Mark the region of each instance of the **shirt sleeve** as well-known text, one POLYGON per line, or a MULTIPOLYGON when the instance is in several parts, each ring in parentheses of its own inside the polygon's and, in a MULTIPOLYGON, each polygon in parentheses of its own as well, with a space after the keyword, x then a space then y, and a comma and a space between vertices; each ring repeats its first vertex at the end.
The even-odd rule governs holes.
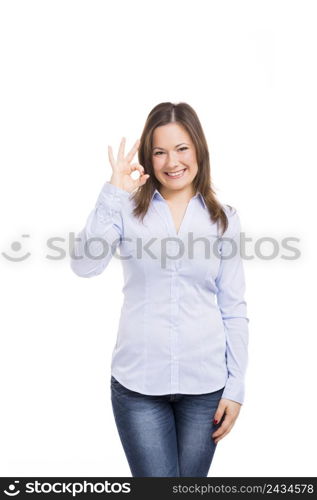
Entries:
POLYGON ((121 239, 123 233, 122 210, 124 200, 129 197, 130 193, 108 182, 103 185, 94 208, 90 213, 87 219, 84 227, 76 236, 73 242, 70 246, 70 265, 75 274, 82 277, 91 277, 102 273, 107 266, 121 239))
POLYGON ((242 404, 244 400, 245 388, 245 376, 248 360, 248 351, 249 331, 248 327, 249 319, 247 316, 247 305, 244 298, 245 290, 245 279, 240 247, 240 233, 241 227, 239 215, 235 209, 232 209, 234 212, 228 216, 229 223, 227 231, 224 233, 221 245, 221 260, 218 275, 216 279, 217 290, 217 303, 221 313, 226 335, 226 360, 228 372, 228 378, 223 392, 222 397, 238 402, 242 404))

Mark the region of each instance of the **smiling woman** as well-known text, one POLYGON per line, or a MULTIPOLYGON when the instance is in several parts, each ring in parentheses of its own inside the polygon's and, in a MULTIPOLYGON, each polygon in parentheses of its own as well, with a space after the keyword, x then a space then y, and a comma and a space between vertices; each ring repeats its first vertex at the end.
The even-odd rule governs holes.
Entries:
POLYGON ((149 176, 140 190, 136 190, 133 197, 134 203, 134 216, 143 220, 148 210, 154 191, 158 190, 167 202, 171 202, 171 211, 175 205, 183 207, 183 212, 190 198, 199 192, 206 204, 211 222, 217 224, 222 233, 228 228, 228 221, 224 208, 217 199, 211 178, 208 145, 200 122, 196 112, 189 104, 183 102, 176 104, 165 102, 154 107, 148 115, 140 140, 138 151, 139 164, 144 168, 144 174, 149 176))
MULTIPOLYGON (((169 198, 168 192, 173 184, 178 190, 182 189, 182 198, 185 194, 184 187, 186 183, 190 189, 187 189, 187 196, 191 197, 194 193, 191 184, 197 174, 198 168, 194 145, 191 140, 190 136, 184 127, 177 123, 170 123, 163 126, 157 127, 153 133, 153 142, 155 145, 153 148, 153 166, 155 177, 162 183, 161 192, 165 199, 169 198), (177 144, 180 139, 185 141, 177 144), (182 179, 182 182, 173 182, 182 179), (185 142, 188 144, 184 147, 185 142)), ((176 197, 172 195, 176 203, 176 197)))
POLYGON ((125 156, 123 137, 116 160, 109 146, 109 159, 112 170, 111 181, 105 183, 83 229, 75 239, 71 264, 73 271, 83 277, 96 276, 105 270, 116 247, 120 249, 124 274, 124 301, 111 363, 111 402, 120 438, 133 476, 207 476, 218 441, 231 431, 244 400, 244 377, 247 365, 248 319, 244 296, 245 286, 243 266, 239 251, 240 221, 237 211, 229 205, 222 205, 217 199, 211 182, 208 148, 197 114, 187 103, 161 103, 150 111, 141 137, 125 156), (136 240, 152 245, 153 253, 145 252, 140 256, 134 244, 136 240), (205 253, 200 244, 210 246, 215 240, 217 252, 205 253), (187 251, 178 252, 176 239, 187 251), (131 163, 138 151, 139 163, 131 163), (135 179, 130 175, 137 171, 140 176, 135 179))

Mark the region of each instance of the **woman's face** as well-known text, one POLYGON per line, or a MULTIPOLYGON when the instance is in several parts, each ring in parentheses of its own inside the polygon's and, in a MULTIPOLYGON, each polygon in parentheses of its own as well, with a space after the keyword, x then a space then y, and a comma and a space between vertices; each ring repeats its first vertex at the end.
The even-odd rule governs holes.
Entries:
POLYGON ((156 128, 153 133, 152 162, 155 176, 162 186, 167 189, 176 190, 181 190, 190 186, 198 171, 195 148, 190 136, 184 128, 179 123, 170 123, 156 128), (175 177, 167 174, 173 173, 179 172, 175 177))

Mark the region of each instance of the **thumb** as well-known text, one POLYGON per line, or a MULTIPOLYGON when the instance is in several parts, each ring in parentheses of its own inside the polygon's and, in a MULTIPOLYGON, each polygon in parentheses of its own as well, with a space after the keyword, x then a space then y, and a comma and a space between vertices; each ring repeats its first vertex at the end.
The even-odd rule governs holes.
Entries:
POLYGON ((213 422, 214 424, 218 424, 222 418, 224 414, 226 406, 224 402, 221 399, 218 405, 217 409, 214 415, 213 422))
POLYGON ((139 186, 140 186, 144 185, 147 180, 150 176, 149 174, 145 174, 141 176, 140 176, 138 180, 139 182, 139 186))

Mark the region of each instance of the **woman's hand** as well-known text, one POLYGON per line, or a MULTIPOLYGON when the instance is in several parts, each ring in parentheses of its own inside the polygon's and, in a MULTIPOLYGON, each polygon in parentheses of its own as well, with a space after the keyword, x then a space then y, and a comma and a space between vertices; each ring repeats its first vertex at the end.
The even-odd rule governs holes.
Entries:
POLYGON ((219 402, 218 407, 214 416, 214 424, 219 423, 224 415, 223 421, 216 431, 211 435, 214 440, 215 444, 226 435, 230 432, 240 412, 241 404, 237 402, 227 399, 221 398, 219 402))
POLYGON ((115 161, 113 156, 112 147, 108 145, 108 153, 109 159, 112 169, 112 176, 110 180, 110 183, 126 191, 131 192, 146 182, 149 177, 149 174, 144 174, 144 167, 137 163, 131 164, 131 162, 138 149, 140 142, 139 138, 135 143, 133 147, 128 154, 124 157, 125 137, 123 137, 120 144, 117 160, 115 161), (139 170, 140 176, 136 179, 132 179, 130 175, 134 170, 139 170))

